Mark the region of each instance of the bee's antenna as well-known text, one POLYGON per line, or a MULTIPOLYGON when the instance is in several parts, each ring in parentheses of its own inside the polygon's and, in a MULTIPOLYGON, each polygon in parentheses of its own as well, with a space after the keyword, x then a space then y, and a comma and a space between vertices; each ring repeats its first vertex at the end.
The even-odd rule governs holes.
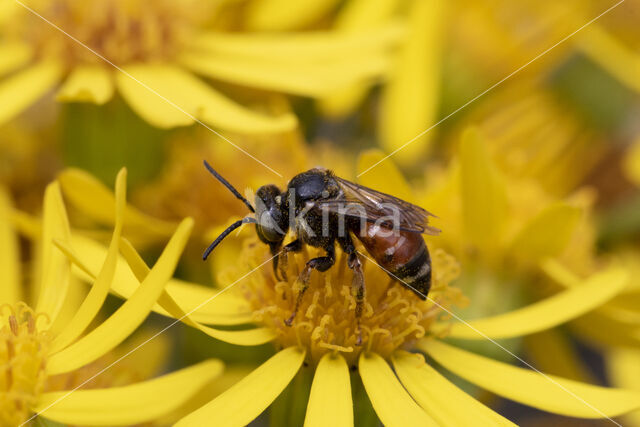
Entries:
POLYGON ((257 223, 256 219, 252 217, 246 217, 241 220, 236 221, 221 233, 208 247, 203 254, 203 260, 206 260, 209 255, 218 244, 228 235, 234 230, 244 224, 249 223, 257 223))
POLYGON ((255 209, 248 200, 241 195, 235 188, 213 169, 208 162, 204 159, 204 165, 210 173, 226 187, 239 199, 244 202, 244 203, 249 209, 253 213, 255 213, 255 209))

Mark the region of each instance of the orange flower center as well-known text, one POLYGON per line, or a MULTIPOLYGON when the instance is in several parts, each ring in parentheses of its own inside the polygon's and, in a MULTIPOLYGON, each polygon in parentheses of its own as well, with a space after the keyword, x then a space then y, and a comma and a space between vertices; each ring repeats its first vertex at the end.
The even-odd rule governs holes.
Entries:
MULTIPOLYGON (((400 348, 410 349, 415 341, 431 333, 430 328, 435 321, 444 314, 442 307, 465 304, 466 299, 459 290, 448 285, 458 275, 459 267, 455 259, 441 250, 433 252, 433 285, 428 299, 423 301, 397 281, 393 280, 378 266, 362 257, 366 289, 366 300, 361 322, 363 343, 358 347, 355 314, 356 300, 351 286, 352 274, 347 265, 346 255, 338 249, 336 264, 326 272, 312 272, 309 287, 303 298, 300 308, 291 326, 284 323, 291 316, 300 287, 297 278, 308 260, 324 254, 314 248, 307 248, 300 253, 289 255, 287 281, 276 280, 270 263, 265 264, 260 270, 238 283, 238 287, 254 311, 256 321, 276 330, 278 344, 284 347, 297 345, 306 348, 311 362, 316 363, 326 352, 339 352, 354 366, 361 351, 373 351, 385 357, 400 348)), ((247 239, 238 266, 256 267, 270 258, 268 248, 255 239, 247 239)), ((226 282, 235 277, 242 275, 239 268, 233 267, 220 278, 226 282)))
POLYGON ((8 25, 6 30, 35 47, 39 56, 65 59, 68 65, 102 63, 101 59, 60 30, 64 31, 108 60, 117 64, 163 60, 173 57, 185 43, 191 33, 201 22, 203 16, 207 16, 198 3, 190 0, 177 2, 170 0, 157 0, 150 2, 138 0, 97 0, 87 1, 65 0, 31 0, 25 4, 44 18, 60 28, 58 29, 27 10, 22 11, 22 18, 8 25))

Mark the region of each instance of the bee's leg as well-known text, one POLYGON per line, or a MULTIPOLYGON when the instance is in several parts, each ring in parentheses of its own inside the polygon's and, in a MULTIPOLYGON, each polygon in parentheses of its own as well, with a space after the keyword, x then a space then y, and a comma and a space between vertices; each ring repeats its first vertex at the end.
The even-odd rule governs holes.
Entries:
POLYGON ((362 345, 362 339, 361 318, 363 313, 365 297, 365 285, 364 276, 361 263, 351 237, 348 235, 344 237, 337 240, 346 254, 348 254, 348 266, 353 272, 352 288, 355 292, 356 303, 355 312, 357 335, 356 345, 362 345))
POLYGON ((274 275, 276 279, 277 280, 283 280, 279 277, 278 273, 278 269, 279 259, 281 247, 282 242, 275 242, 273 243, 269 243, 270 251, 273 257, 272 260, 272 266, 274 275))
MULTIPOLYGON (((280 262, 280 266, 278 270, 280 273, 282 278, 286 281, 287 279, 287 275, 286 271, 288 266, 288 252, 300 252, 302 249, 302 242, 299 238, 282 247, 282 252, 278 258, 281 257, 280 262)), ((278 260, 274 261, 274 266, 278 265, 278 260)))
POLYGON ((311 271, 315 269, 321 272, 324 272, 334 265, 335 261, 335 250, 333 242, 325 248, 327 255, 322 257, 317 257, 308 261, 298 279, 301 286, 296 300, 293 312, 289 318, 284 323, 290 327, 298 311, 304 294, 308 288, 311 271))

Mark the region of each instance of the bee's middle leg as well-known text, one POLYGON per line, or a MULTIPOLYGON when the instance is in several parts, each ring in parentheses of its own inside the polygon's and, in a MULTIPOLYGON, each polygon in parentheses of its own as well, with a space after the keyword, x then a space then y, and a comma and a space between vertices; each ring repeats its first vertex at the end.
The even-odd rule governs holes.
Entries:
POLYGON ((351 237, 347 236, 348 237, 337 239, 344 251, 344 252, 348 254, 348 266, 353 272, 352 288, 355 292, 356 305, 355 310, 357 337, 356 345, 362 345, 362 339, 361 318, 363 313, 366 287, 365 286, 364 276, 361 263, 351 237))
POLYGON ((327 254, 326 256, 313 258, 307 262, 298 279, 301 286, 296 300, 293 312, 289 318, 284 323, 290 327, 299 309, 304 294, 308 288, 311 271, 314 269, 323 273, 335 264, 335 250, 333 242, 325 248, 327 254))

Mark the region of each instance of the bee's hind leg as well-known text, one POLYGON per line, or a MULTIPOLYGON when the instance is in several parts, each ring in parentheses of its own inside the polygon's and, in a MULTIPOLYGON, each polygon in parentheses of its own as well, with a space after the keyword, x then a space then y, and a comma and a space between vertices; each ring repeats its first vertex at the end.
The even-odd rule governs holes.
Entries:
POLYGON ((326 256, 313 258, 307 262, 302 272, 298 278, 301 286, 296 300, 293 312, 289 318, 285 322, 286 326, 291 326, 294 319, 299 309, 304 294, 308 288, 311 271, 315 269, 321 272, 328 270, 335 262, 335 250, 333 242, 325 248, 327 254, 326 256))
POLYGON ((338 239, 339 242, 344 252, 348 254, 348 266, 353 272, 352 288, 355 292, 356 305, 355 310, 357 337, 356 345, 362 345, 362 339, 361 318, 363 313, 366 287, 365 286, 364 276, 361 263, 352 240, 349 235, 348 237, 338 239))

